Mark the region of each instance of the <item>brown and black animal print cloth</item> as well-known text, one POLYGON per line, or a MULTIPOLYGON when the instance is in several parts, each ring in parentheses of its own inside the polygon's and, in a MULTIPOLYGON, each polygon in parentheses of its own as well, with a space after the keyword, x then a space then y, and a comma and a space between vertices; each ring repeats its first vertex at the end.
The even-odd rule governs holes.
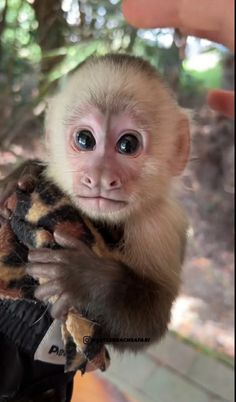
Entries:
MULTIPOLYGON (((0 298, 5 299, 33 298, 34 290, 38 283, 26 274, 26 266, 29 248, 59 248, 53 237, 53 232, 58 228, 64 229, 66 233, 74 236, 87 244, 98 255, 105 255, 107 247, 103 238, 93 224, 79 213, 77 209, 72 205, 68 197, 63 194, 58 187, 42 176, 39 180, 33 192, 29 194, 19 188, 8 200, 8 207, 11 212, 10 219, 0 227, 0 298)), ((87 362, 104 371, 108 367, 110 358, 107 350, 102 343, 92 342, 85 343, 84 338, 93 340, 99 328, 98 324, 87 319, 80 313, 71 308, 65 322, 62 326, 62 335, 65 346, 66 362, 65 371, 70 371, 80 369, 82 373, 86 370, 87 362)))

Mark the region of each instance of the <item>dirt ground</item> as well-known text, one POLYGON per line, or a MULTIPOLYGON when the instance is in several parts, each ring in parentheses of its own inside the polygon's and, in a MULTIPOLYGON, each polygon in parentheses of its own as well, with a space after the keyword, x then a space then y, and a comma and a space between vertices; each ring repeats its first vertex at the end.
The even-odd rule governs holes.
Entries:
MULTIPOLYGON (((183 178, 184 185, 179 197, 189 217, 189 238, 186 258, 183 273, 183 281, 181 293, 173 309, 172 316, 171 328, 202 343, 207 346, 230 356, 234 356, 234 261, 233 204, 234 196, 233 169, 234 155, 232 146, 234 133, 232 122, 216 116, 206 108, 202 108, 195 116, 193 122, 192 156, 183 178)), ((36 134, 33 139, 30 133, 13 146, 10 151, 0 153, 0 178, 7 174, 19 158, 41 157, 44 153, 44 149, 36 134)))

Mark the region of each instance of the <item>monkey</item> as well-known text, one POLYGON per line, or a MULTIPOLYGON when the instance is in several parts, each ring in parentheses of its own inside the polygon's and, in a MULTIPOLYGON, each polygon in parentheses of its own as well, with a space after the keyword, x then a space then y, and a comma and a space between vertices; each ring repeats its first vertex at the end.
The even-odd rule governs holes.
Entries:
POLYGON ((64 248, 54 250, 44 249, 29 251, 27 273, 34 278, 44 278, 46 282, 36 289, 34 297, 43 301, 58 296, 51 309, 52 316, 63 321, 71 306, 82 312, 85 317, 100 324, 103 338, 111 340, 110 344, 117 350, 137 352, 148 345, 143 342, 126 341, 133 338, 148 338, 151 343, 160 340, 167 331, 171 315, 171 307, 178 294, 186 242, 187 222, 184 212, 172 193, 172 183, 183 171, 188 160, 190 146, 189 121, 187 115, 178 105, 173 95, 154 67, 141 58, 122 54, 110 54, 87 59, 69 79, 65 87, 49 101, 45 124, 47 154, 45 175, 56 184, 68 197, 81 214, 92 223, 104 240, 109 250, 108 256, 98 256, 84 243, 58 230, 54 234, 55 242, 64 248))

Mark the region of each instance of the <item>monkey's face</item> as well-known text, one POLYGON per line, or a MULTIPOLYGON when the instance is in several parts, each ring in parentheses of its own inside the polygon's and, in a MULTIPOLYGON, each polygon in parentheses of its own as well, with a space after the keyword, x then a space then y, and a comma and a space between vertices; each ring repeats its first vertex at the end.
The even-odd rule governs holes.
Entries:
POLYGON ((71 172, 73 172, 72 189, 72 196, 76 205, 82 209, 85 213, 93 218, 115 220, 120 219, 128 213, 134 207, 133 202, 134 195, 137 189, 137 183, 139 179, 143 164, 147 157, 149 143, 147 134, 139 126, 129 113, 124 111, 117 114, 107 112, 103 113, 95 107, 90 106, 88 110, 83 110, 77 122, 76 117, 73 122, 69 127, 67 131, 67 158, 71 172))
POLYGON ((188 121, 152 67, 137 59, 119 55, 100 58, 85 62, 71 78, 62 92, 53 99, 48 110, 46 121, 46 130, 48 134, 49 164, 48 173, 59 186, 70 195, 75 204, 92 218, 115 222, 126 219, 130 214, 139 212, 144 208, 149 208, 161 198, 164 198, 169 186, 171 177, 180 174, 187 160, 189 145, 188 121))

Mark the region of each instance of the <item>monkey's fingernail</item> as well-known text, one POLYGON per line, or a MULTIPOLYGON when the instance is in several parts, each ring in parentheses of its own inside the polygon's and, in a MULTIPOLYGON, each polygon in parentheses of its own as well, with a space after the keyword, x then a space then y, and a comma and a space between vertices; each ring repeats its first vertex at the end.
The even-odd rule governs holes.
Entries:
POLYGON ((35 274, 34 274, 33 270, 29 269, 31 268, 26 268, 26 273, 30 276, 34 278, 35 280, 39 280, 39 276, 35 274))
POLYGON ((31 267, 28 263, 28 266, 26 268, 26 273, 31 274, 31 267))
POLYGON ((35 179, 31 177, 24 177, 18 181, 18 187, 22 190, 30 193, 31 192, 34 190, 35 184, 35 179))
POLYGON ((28 261, 30 262, 34 261, 35 253, 34 255, 34 250, 30 250, 28 254, 28 261))

